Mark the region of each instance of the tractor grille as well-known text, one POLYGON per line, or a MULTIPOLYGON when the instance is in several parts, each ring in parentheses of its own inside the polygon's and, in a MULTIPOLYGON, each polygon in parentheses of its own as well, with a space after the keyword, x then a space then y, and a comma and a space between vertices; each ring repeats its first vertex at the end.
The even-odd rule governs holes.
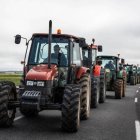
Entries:
POLYGON ((29 109, 40 110, 40 104, 41 92, 39 91, 26 91, 22 94, 21 101, 21 105, 22 109, 29 109))
POLYGON ((37 98, 41 96, 41 92, 39 91, 25 91, 22 95, 22 99, 39 99, 37 98))

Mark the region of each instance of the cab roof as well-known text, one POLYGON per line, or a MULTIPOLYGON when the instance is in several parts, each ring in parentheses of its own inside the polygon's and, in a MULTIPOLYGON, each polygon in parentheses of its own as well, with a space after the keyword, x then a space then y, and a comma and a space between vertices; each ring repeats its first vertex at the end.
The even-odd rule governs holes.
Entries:
POLYGON ((99 58, 105 58, 107 59, 111 58, 120 59, 120 58, 116 56, 106 55, 100 55, 96 57, 99 58))
MULTIPOLYGON (((78 40, 82 38, 78 37, 77 37, 73 35, 65 34, 52 34, 52 36, 59 37, 60 36, 61 37, 72 38, 78 40)), ((46 33, 35 33, 31 36, 33 37, 42 36, 48 36, 48 34, 46 33)))

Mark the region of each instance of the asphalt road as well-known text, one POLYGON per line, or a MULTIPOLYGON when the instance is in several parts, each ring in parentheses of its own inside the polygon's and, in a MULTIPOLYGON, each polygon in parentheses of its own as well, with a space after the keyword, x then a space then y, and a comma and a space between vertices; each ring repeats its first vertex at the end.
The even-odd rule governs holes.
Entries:
MULTIPOLYGON (((117 99, 118 100, 114 99, 114 93, 112 92, 107 92, 107 98, 105 103, 104 104, 100 104, 97 109, 93 109, 91 110, 91 114, 89 119, 85 121, 81 121, 81 125, 79 131, 76 133, 66 133, 62 132, 60 127, 61 125, 61 112, 59 111, 45 111, 41 112, 37 118, 28 119, 24 117, 22 118, 20 113, 18 111, 13 127, 9 128, 0 128, 0 140, 136 140, 136 133, 135 120, 140 121, 140 85, 135 85, 137 86, 127 86, 126 93, 126 97, 121 100, 117 99)), ((137 140, 139 140, 138 138, 137 136, 137 140)))

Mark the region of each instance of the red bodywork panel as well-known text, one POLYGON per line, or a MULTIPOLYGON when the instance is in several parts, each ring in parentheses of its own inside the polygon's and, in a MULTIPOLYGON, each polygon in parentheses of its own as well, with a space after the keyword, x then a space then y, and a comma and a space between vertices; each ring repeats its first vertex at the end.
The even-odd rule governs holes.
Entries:
POLYGON ((81 79, 79 78, 86 73, 87 73, 88 70, 90 72, 89 68, 84 67, 80 67, 76 76, 77 79, 81 79))
POLYGON ((25 79, 28 80, 53 80, 54 77, 57 76, 58 72, 57 71, 57 66, 55 65, 51 65, 51 69, 48 69, 48 65, 42 64, 40 65, 34 66, 33 68, 29 70, 27 74, 25 79))

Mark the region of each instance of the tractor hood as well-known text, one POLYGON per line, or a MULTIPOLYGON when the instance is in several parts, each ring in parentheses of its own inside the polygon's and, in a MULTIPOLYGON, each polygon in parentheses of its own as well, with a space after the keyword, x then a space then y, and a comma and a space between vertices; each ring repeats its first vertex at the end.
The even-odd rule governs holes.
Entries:
POLYGON ((51 65, 51 67, 52 68, 48 69, 48 65, 41 64, 41 65, 34 66, 33 68, 29 70, 26 76, 26 80, 53 80, 54 77, 57 76, 58 72, 57 74, 57 66, 55 65, 51 65))

